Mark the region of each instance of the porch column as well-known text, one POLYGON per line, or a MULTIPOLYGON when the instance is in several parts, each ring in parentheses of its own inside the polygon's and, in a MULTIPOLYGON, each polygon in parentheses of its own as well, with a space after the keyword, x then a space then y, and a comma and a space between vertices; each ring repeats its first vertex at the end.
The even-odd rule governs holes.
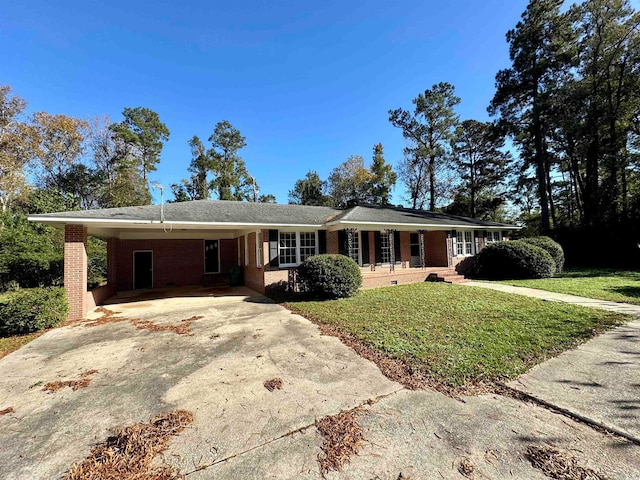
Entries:
MULTIPOLYGON (((346 228, 344 230, 346 234, 347 240, 347 251, 349 258, 354 259, 354 234, 356 234, 357 230, 358 229, 352 228, 346 228)), ((358 263, 357 259, 356 261, 355 259, 356 263, 358 263)))
POLYGON ((447 261, 447 265, 450 269, 453 265, 453 239, 452 235, 450 231, 447 231, 446 244, 447 261))
POLYGON ((79 225, 65 225, 64 264, 64 284, 67 294, 69 309, 69 314, 68 319, 73 320, 77 320, 83 318, 87 311, 87 304, 86 300, 87 292, 87 253, 86 249, 87 239, 87 232, 86 227, 79 225))
POLYGON ((425 246, 424 236, 425 234, 425 230, 418 230, 419 246, 420 264, 422 269, 425 269, 426 265, 425 246))
POLYGON ((394 246, 395 238, 395 229, 385 229, 385 231, 388 236, 389 253, 390 265, 390 272, 395 272, 395 244, 394 246))

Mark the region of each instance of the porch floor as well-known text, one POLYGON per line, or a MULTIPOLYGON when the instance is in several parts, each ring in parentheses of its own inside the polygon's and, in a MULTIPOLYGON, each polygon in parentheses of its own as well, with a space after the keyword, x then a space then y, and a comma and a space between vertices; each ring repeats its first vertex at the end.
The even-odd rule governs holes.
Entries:
POLYGON ((361 267, 363 282, 363 289, 374 288, 389 285, 407 284, 424 282, 430 274, 438 277, 437 281, 443 281, 451 283, 459 283, 465 281, 465 278, 457 273, 454 268, 450 267, 416 267, 404 268, 400 265, 395 265, 395 271, 391 273, 388 265, 375 266, 375 271, 372 271, 370 267, 361 267))

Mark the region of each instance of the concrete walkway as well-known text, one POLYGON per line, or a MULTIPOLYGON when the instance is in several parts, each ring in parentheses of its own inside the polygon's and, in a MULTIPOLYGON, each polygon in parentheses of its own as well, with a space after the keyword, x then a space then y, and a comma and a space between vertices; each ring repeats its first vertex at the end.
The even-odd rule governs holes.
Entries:
MULTIPOLYGON (((636 442, 640 442, 640 320, 637 319, 590 340, 577 348, 539 365, 509 384, 513 388, 568 411, 577 416, 622 434, 636 442)), ((640 306, 592 299, 534 289, 484 282, 468 282, 467 285, 534 297, 549 301, 561 302, 616 312, 640 316, 640 306)))
POLYGON ((616 312, 640 316, 640 305, 635 305, 595 299, 529 288, 489 282, 472 281, 470 282, 465 282, 464 285, 479 287, 510 293, 538 298, 543 300, 560 302, 606 310, 616 312))

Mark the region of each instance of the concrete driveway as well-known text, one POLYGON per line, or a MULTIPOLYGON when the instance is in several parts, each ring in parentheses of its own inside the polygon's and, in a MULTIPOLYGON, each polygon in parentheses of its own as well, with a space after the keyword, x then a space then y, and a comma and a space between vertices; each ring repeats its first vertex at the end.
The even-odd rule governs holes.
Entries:
POLYGON ((15 411, 0 417, 0 461, 3 479, 59 479, 71 464, 87 457, 92 446, 104 440, 117 428, 149 420, 153 416, 176 409, 193 411, 194 423, 172 440, 164 460, 178 467, 190 479, 227 478, 321 478, 317 458, 322 440, 313 425, 316 419, 365 404, 359 419, 366 441, 362 450, 341 473, 328 473, 327 478, 371 479, 492 478, 546 479, 524 456, 528 446, 547 445, 575 457, 578 463, 615 479, 640 478, 640 446, 605 434, 535 405, 495 395, 470 396, 462 402, 431 391, 410 391, 384 377, 374 364, 360 357, 334 337, 321 336, 315 325, 247 289, 219 290, 172 290, 172 298, 127 298, 106 307, 120 314, 108 319, 96 311, 89 317, 99 322, 85 321, 51 331, 0 361, 0 410, 10 407, 15 411), (82 373, 96 369, 87 388, 64 388, 51 394, 42 389, 50 381, 80 379, 82 373), (273 377, 282 378, 284 388, 270 392, 262 384, 273 377), (472 465, 471 473, 459 466, 472 465))

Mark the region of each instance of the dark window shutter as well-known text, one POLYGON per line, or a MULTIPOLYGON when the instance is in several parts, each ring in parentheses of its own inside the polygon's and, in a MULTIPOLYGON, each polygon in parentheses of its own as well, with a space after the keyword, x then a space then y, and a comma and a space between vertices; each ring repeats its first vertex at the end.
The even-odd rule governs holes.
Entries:
POLYGON ((361 244, 361 256, 363 265, 370 264, 369 245, 369 231, 361 231, 361 238, 360 236, 361 244))
POLYGON ((319 254, 326 254, 327 252, 326 230, 319 230, 318 233, 318 250, 319 254))
POLYGON ((279 267, 279 253, 278 248, 279 238, 279 234, 278 230, 269 230, 269 267, 279 267))
POLYGON ((338 233, 338 252, 339 254, 347 256, 348 255, 347 248, 347 241, 346 232, 343 230, 339 230, 338 233))
POLYGON ((395 230, 394 235, 394 255, 395 263, 401 263, 401 251, 400 236, 400 232, 395 230))
POLYGON ((374 233, 374 239, 375 259, 375 263, 377 264, 381 264, 382 262, 381 239, 381 232, 377 231, 375 232, 374 233))

